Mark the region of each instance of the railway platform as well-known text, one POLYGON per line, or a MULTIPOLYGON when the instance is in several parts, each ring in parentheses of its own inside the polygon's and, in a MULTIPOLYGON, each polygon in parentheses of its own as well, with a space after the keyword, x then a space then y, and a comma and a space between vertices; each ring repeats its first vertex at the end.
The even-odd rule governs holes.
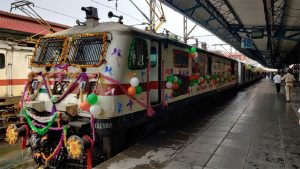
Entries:
POLYGON ((282 86, 281 93, 276 95, 275 87, 270 79, 263 79, 253 85, 243 89, 230 99, 225 102, 209 108, 186 111, 194 111, 193 116, 185 117, 169 125, 165 128, 137 142, 137 143, 103 163, 94 168, 99 169, 188 169, 295 169, 300 168, 300 127, 297 112, 300 106, 300 86, 296 87, 296 95, 291 102, 287 103, 285 100, 284 86, 282 86))

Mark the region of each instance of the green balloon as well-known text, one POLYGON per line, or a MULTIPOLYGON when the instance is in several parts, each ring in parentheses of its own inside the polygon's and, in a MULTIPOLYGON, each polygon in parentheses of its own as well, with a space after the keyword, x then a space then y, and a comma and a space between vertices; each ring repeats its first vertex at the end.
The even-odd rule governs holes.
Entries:
POLYGON ((191 52, 196 52, 196 47, 191 47, 191 52))
POLYGON ((172 82, 176 81, 175 80, 174 76, 170 75, 172 76, 168 76, 167 78, 167 81, 172 82))
POLYGON ((142 93, 142 88, 139 84, 136 88, 136 94, 138 94, 142 93))
POLYGON ((205 76, 206 79, 210 79, 210 76, 208 75, 205 76))
POLYGON ((96 104, 98 100, 98 96, 96 94, 92 93, 93 94, 89 94, 87 98, 87 102, 91 105, 92 105, 96 104))
POLYGON ((179 86, 180 85, 182 84, 182 80, 180 79, 179 78, 177 82, 179 86))

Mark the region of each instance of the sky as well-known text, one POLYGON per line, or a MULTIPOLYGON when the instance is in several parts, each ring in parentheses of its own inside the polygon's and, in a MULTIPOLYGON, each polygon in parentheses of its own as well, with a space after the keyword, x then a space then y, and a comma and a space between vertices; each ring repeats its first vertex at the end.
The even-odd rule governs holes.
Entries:
MULTIPOLYGON (((124 15, 123 23, 127 25, 134 25, 139 28, 144 28, 146 25, 137 25, 147 21, 143 16, 134 6, 129 0, 117 0, 117 11, 116 8, 116 0, 48 0, 31 0, 34 4, 33 8, 43 19, 54 22, 70 26, 76 25, 76 18, 82 21, 86 20, 85 19, 85 12, 81 11, 81 7, 85 7, 92 6, 98 8, 98 15, 100 19, 100 22, 112 21, 117 21, 117 18, 108 18, 107 14, 110 11, 117 15, 124 15)), ((179 36, 183 36, 183 16, 168 7, 163 5, 165 15, 167 22, 157 31, 161 33, 164 28, 179 36)), ((206 42, 209 50, 213 50, 230 51, 229 45, 224 46, 214 45, 215 44, 224 44, 226 43, 214 36, 209 32, 199 26, 197 26, 190 36, 201 36, 198 38, 199 42, 206 42)), ((145 0, 131 0, 146 14, 149 18, 149 7, 145 0)), ((11 3, 17 0, 0 0, 0 10, 10 12, 11 3)), ((26 15, 18 9, 12 9, 11 13, 26 15)), ((188 20, 188 31, 194 26, 193 22, 188 20)), ((190 39, 189 43, 195 43, 195 40, 191 41, 190 39)), ((234 49, 231 51, 235 51, 234 49)))

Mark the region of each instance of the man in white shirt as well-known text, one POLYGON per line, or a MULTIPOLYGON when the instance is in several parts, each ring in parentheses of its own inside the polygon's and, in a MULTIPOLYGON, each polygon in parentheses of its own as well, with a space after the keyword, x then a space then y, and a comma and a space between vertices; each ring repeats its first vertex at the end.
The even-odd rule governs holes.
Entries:
POLYGON ((273 80, 275 84, 277 93, 280 93, 281 85, 281 79, 282 79, 281 75, 277 72, 277 73, 273 78, 273 80))

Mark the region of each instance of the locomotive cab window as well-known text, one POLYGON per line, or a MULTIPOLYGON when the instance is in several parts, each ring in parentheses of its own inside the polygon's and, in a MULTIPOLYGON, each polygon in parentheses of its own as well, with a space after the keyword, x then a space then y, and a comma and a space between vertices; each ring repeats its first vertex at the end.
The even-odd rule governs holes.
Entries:
POLYGON ((64 39, 62 38, 41 38, 39 42, 36 51, 35 55, 33 59, 33 63, 38 64, 44 64, 42 65, 49 64, 55 64, 59 63, 59 59, 62 53, 64 44, 64 39))
POLYGON ((0 53, 0 69, 4 69, 5 67, 5 55, 2 53, 0 53))
POLYGON ((72 64, 87 65, 96 65, 100 64, 101 60, 101 53, 103 49, 103 37, 101 36, 85 36, 83 37, 79 36, 72 41, 69 53, 67 60, 67 62, 72 64))
POLYGON ((142 69, 146 68, 147 65, 148 53, 146 40, 137 38, 132 41, 129 53, 128 60, 128 65, 129 69, 133 70, 138 69, 142 69))

